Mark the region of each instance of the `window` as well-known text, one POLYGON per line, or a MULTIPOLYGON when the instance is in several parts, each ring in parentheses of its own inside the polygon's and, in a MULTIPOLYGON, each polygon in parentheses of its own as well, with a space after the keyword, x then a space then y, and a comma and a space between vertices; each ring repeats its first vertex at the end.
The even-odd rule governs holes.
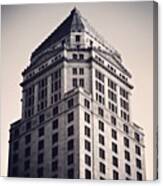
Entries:
POLYGON ((136 145, 135 148, 135 150, 136 154, 140 156, 141 154, 141 148, 140 147, 136 145))
POLYGON ((117 143, 116 145, 113 141, 112 143, 112 150, 113 152, 118 153, 118 152, 117 143))
POLYGON ((54 144, 58 142, 58 133, 56 133, 52 135, 52 144, 54 144))
MULTIPOLYGON (((84 59, 84 55, 83 54, 79 54, 79 59, 82 60, 84 59)), ((84 70, 83 73, 81 73, 82 76, 84 74, 84 70)))
POLYGON ((90 128, 86 126, 85 127, 85 135, 88 137, 90 137, 90 128))
POLYGON ((91 166, 91 157, 89 155, 85 154, 85 164, 88 164, 86 165, 91 166))
POLYGON ((114 166, 118 167, 118 158, 114 156, 112 158, 112 162, 114 166))
POLYGON ((43 171, 44 171, 43 167, 41 167, 37 169, 37 173, 38 177, 43 177, 43 171))
POLYGON ((125 123, 123 126, 124 133, 125 132, 128 134, 129 133, 129 129, 127 125, 125 123))
POLYGON ((80 35, 76 35, 76 42, 80 42, 80 35))
POLYGON ((44 159, 44 154, 42 153, 38 155, 38 164, 39 164, 43 163, 44 159))
POLYGON ((18 154, 17 153, 13 155, 13 163, 17 163, 19 158, 18 154))
POLYGON ((29 144, 31 141, 31 135, 29 134, 25 136, 25 144, 29 144))
POLYGON ((38 150, 42 150, 44 147, 44 140, 40 140, 38 144, 38 150))
POLYGON ((14 166, 12 171, 12 175, 15 177, 19 176, 18 175, 18 167, 16 166, 14 166))
POLYGON ((99 156, 100 158, 105 159, 105 151, 101 148, 99 148, 99 156))
POLYGON ((40 134, 38 136, 40 137, 44 135, 44 127, 40 127, 42 128, 39 128, 38 134, 40 134))
POLYGON ((31 128, 31 122, 29 122, 31 121, 27 122, 26 127, 26 131, 30 130, 31 128))
POLYGON ((52 162, 52 171, 57 171, 58 169, 58 161, 56 160, 52 162))
POLYGON ((90 115, 89 114, 85 112, 85 121, 88 123, 90 123, 90 115))
POLYGON ((58 119, 57 119, 55 120, 54 120, 52 124, 53 126, 53 130, 58 129, 58 119))
POLYGON ((26 147, 28 148, 25 148, 25 157, 26 157, 30 156, 31 152, 31 148, 30 147, 26 147))
POLYGON ((58 113, 58 106, 57 106, 53 108, 53 116, 56 116, 58 113))
POLYGON ((91 172, 87 169, 85 169, 85 178, 87 179, 91 179, 91 172))
POLYGON ((101 161, 99 165, 100 167, 100 172, 104 174, 105 174, 106 170, 105 171, 105 166, 101 161))
POLYGON ((89 151, 90 153, 91 149, 91 145, 89 141, 85 140, 85 149, 89 151))
POLYGON ((116 83, 115 84, 112 80, 108 79, 108 85, 112 90, 116 91, 117 86, 116 83))
POLYGON ((68 131, 68 136, 70 136, 74 134, 74 129, 73 125, 69 127, 68 126, 67 133, 68 131))
POLYGON ((141 169, 142 167, 141 160, 140 159, 136 159, 136 164, 137 168, 141 169))
POLYGON ((70 113, 69 113, 67 117, 68 119, 68 123, 69 123, 74 120, 74 113, 72 112, 70 113))
POLYGON ((71 150, 73 150, 74 146, 74 142, 72 138, 71 140, 68 141, 67 147, 68 151, 71 150))
POLYGON ((71 154, 69 155, 68 155, 67 159, 67 163, 68 165, 73 164, 74 160, 74 156, 75 155, 71 154))
POLYGON ((19 136, 19 129, 17 129, 19 128, 15 129, 14 134, 14 136, 15 138, 19 136))
POLYGON ((99 107, 98 110, 98 114, 103 117, 104 115, 104 110, 103 109, 99 107))
POLYGON ((90 102, 86 99, 84 99, 84 106, 89 109, 90 107, 90 102))
POLYGON ((129 139, 125 137, 124 138, 124 145, 129 148, 129 139))
POLYGON ((13 145, 13 149, 14 151, 18 150, 19 146, 19 142, 17 141, 15 141, 13 145))
POLYGON ((74 104, 74 101, 72 97, 69 101, 68 99, 68 108, 72 108, 74 104))
POLYGON ((74 169, 72 168, 70 169, 68 169, 68 178, 71 178, 69 179, 74 178, 74 169))
POLYGON ((42 123, 44 122, 45 118, 44 114, 41 114, 39 117, 39 122, 42 123))
POLYGON ((77 59, 77 54, 73 54, 73 59, 77 59))
POLYGON ((24 169, 25 171, 29 169, 30 167, 30 160, 26 160, 24 163, 24 169))
POLYGON ((119 175, 117 171, 113 170, 113 180, 118 180, 119 179, 119 175))
POLYGON ((111 116, 111 122, 115 127, 116 125, 116 118, 113 116, 111 116))
MULTIPOLYGON (((79 68, 79 74, 82 75, 84 74, 84 68, 79 68)), ((81 57, 81 54, 78 56, 81 57)), ((82 56, 83 56, 83 55, 82 54, 82 56)), ((81 58, 80 57, 80 59, 81 59, 81 58)))
POLYGON ((79 86, 84 87, 84 80, 85 79, 81 78, 79 80, 79 86))
POLYGON ((104 123, 103 122, 99 120, 99 130, 104 131, 104 123))
POLYGON ((77 68, 73 68, 72 71, 73 71, 73 75, 77 75, 77 68))
POLYGON ((99 135, 99 143, 103 145, 105 145, 105 143, 104 136, 100 134, 99 135))
POLYGON ((73 87, 77 87, 78 86, 77 83, 77 78, 74 78, 72 79, 73 87))
POLYGON ((58 154, 58 146, 56 146, 52 148, 52 158, 56 157, 58 154))
POLYGON ((135 138, 139 143, 140 139, 140 135, 139 134, 135 132, 135 138))
POLYGON ((125 170, 127 174, 131 175, 131 169, 129 165, 127 164, 125 164, 125 170))
POLYGON ((142 180, 142 174, 139 172, 137 172, 137 180, 142 180))
POLYGON ((125 150, 124 154, 125 152, 125 159, 129 161, 130 161, 130 153, 129 152, 125 150))
POLYGON ((116 130, 112 129, 112 138, 116 140, 117 140, 117 134, 116 130))

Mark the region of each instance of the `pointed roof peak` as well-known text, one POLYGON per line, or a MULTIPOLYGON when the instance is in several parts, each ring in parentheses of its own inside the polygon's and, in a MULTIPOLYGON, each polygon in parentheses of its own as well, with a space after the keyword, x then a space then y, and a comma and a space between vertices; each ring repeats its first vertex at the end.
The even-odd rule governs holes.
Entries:
POLYGON ((77 15, 81 16, 81 12, 80 14, 79 8, 78 10, 76 6, 72 9, 71 14, 79 14, 77 15))

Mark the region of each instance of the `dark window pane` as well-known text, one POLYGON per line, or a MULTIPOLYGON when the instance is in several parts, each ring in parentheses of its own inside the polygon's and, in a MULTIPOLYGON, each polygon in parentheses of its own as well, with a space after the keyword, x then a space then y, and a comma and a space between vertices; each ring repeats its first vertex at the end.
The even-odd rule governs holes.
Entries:
POLYGON ((116 140, 117 140, 117 134, 116 130, 112 129, 112 138, 116 140))
POLYGON ((118 149, 117 144, 116 145, 113 141, 112 143, 112 151, 116 153, 118 153, 118 149))
POLYGON ((56 160, 57 161, 53 161, 52 164, 52 171, 57 171, 58 169, 58 161, 56 160))
POLYGON ((25 144, 27 144, 31 142, 31 135, 29 134, 25 136, 25 144))
POLYGON ((43 167, 41 167, 37 169, 37 173, 38 177, 43 177, 43 171, 44 171, 43 167))
POLYGON ((87 169, 85 169, 85 178, 87 179, 91 179, 91 172, 87 169))
POLYGON ((68 178, 72 179, 73 177, 74 179, 74 169, 69 169, 68 172, 68 178))
POLYGON ((112 162, 114 166, 118 167, 118 160, 114 155, 112 158, 112 162))
POLYGON ((73 150, 74 146, 74 140, 72 139, 68 141, 68 147, 67 145, 68 151, 70 150, 73 150))
POLYGON ((74 129, 73 125, 69 127, 68 128, 68 136, 70 136, 74 134, 74 129))
POLYGON ((118 180, 119 179, 119 175, 117 171, 113 170, 113 180, 118 180))
POLYGON ((56 134, 53 134, 52 139, 52 144, 54 144, 58 142, 58 133, 54 133, 56 134))
POLYGON ((44 140, 40 140, 38 143, 38 150, 42 150, 44 147, 44 140))
POLYGON ((99 135, 99 143, 103 145, 105 145, 105 143, 104 136, 100 134, 99 135))
POLYGON ((56 146, 57 147, 53 147, 52 150, 52 158, 56 157, 58 154, 58 147, 56 146))
POLYGON ((53 126, 53 130, 58 129, 58 119, 57 119, 55 120, 54 120, 52 124, 53 126))
POLYGON ((89 141, 85 140, 85 149, 89 151, 91 151, 91 145, 89 141))
POLYGON ((104 131, 104 123, 103 122, 99 120, 99 130, 104 131))
POLYGON ((44 154, 42 153, 40 154, 38 154, 38 164, 39 164, 43 163, 44 159, 44 154))
POLYGON ((67 163, 68 165, 73 164, 74 160, 74 156, 75 155, 71 154, 69 155, 68 155, 67 159, 67 163))
POLYGON ((85 127, 85 135, 88 137, 90 137, 90 128, 86 126, 85 127))
POLYGON ((100 158, 105 159, 105 152, 101 147, 99 150, 99 154, 100 158))
POLYGON ((39 137, 43 136, 44 134, 44 127, 40 127, 42 128, 39 128, 39 137))
POLYGON ((86 165, 91 166, 91 157, 90 156, 86 154, 85 157, 85 164, 88 164, 86 165))
POLYGON ((74 101, 72 97, 69 101, 68 99, 68 103, 66 104, 68 104, 68 108, 69 108, 73 107, 74 103, 74 101))
POLYGON ((68 123, 69 123, 74 120, 74 113, 72 112, 70 113, 69 113, 67 117, 68 117, 68 123))
POLYGON ((105 166, 101 161, 99 165, 100 167, 100 172, 104 174, 105 174, 106 170, 105 171, 105 166))

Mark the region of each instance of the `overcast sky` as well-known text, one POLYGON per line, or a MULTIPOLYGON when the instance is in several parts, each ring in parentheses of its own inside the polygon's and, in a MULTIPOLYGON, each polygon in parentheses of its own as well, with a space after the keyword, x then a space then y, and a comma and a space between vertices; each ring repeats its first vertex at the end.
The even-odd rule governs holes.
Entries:
POLYGON ((58 26, 68 15, 75 5, 79 9, 81 13, 91 24, 108 42, 110 44, 120 52, 124 64, 132 74, 131 82, 134 86, 132 98, 132 120, 142 127, 144 127, 146 152, 146 165, 147 179, 152 179, 153 175, 153 148, 152 144, 153 134, 152 132, 153 128, 153 91, 153 39, 153 21, 152 2, 120 3, 115 2, 113 3, 85 3, 79 4, 75 3, 63 4, 26 5, 2 6, 2 55, 1 74, 2 78, 1 85, 1 92, 2 96, 1 103, 1 159, 2 157, 1 165, 2 175, 7 175, 8 148, 9 128, 10 124, 21 117, 21 89, 19 85, 22 80, 21 72, 29 65, 29 59, 32 51, 58 26))

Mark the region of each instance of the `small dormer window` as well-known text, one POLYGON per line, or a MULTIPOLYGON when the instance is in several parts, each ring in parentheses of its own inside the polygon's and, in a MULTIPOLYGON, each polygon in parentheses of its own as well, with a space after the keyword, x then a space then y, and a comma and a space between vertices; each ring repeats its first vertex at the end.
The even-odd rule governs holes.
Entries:
POLYGON ((76 42, 80 42, 80 35, 76 35, 76 42))
POLYGON ((77 54, 73 54, 73 59, 77 59, 77 54))

